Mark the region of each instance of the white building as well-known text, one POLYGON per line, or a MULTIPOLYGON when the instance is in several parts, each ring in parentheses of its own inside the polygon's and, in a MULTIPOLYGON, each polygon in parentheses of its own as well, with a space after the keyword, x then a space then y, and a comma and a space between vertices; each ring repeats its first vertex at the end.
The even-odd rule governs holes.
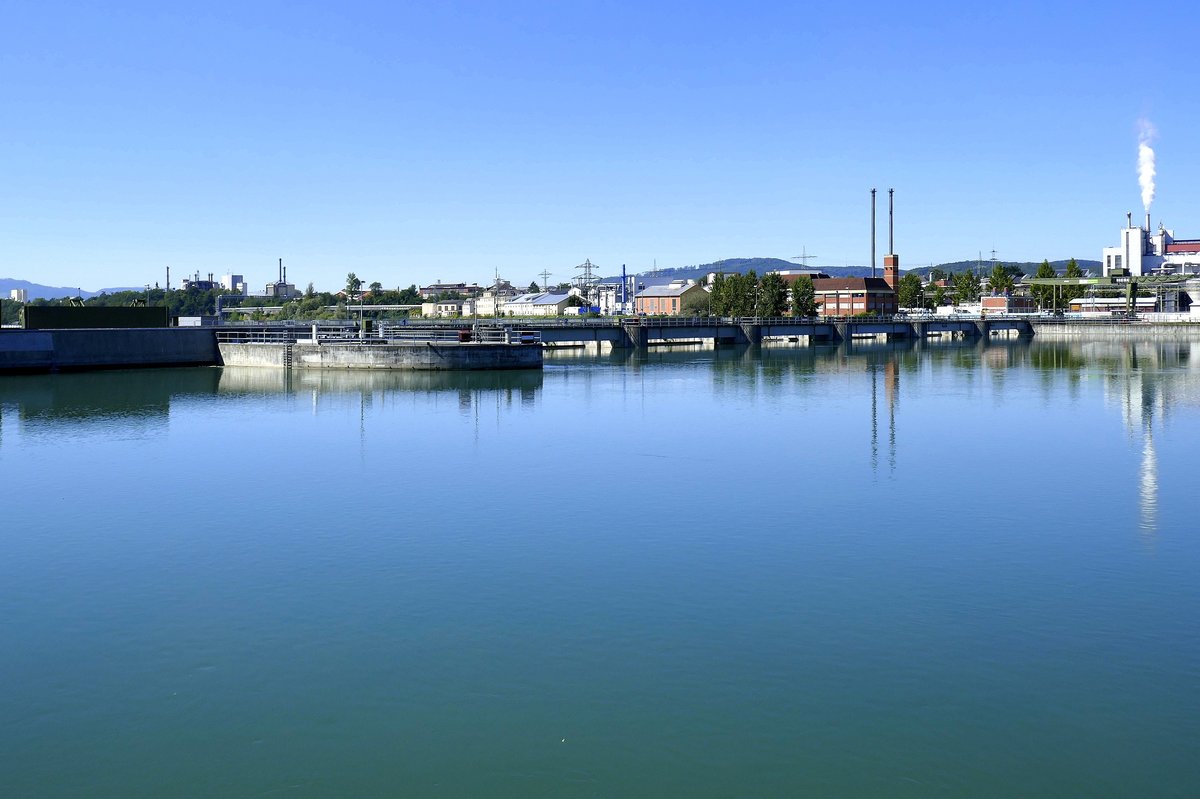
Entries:
POLYGON ((477 313, 481 316, 498 316, 502 311, 504 304, 521 293, 514 290, 506 290, 502 288, 498 292, 494 289, 489 289, 475 301, 477 313))
POLYGON ((228 274, 221 277, 220 286, 227 291, 231 291, 245 295, 249 292, 243 275, 228 274))
POLYGON ((1165 229, 1161 224, 1157 231, 1151 231, 1148 213, 1145 228, 1133 227, 1130 213, 1126 227, 1121 230, 1121 242, 1118 247, 1104 247, 1102 258, 1104 275, 1127 273, 1132 276, 1155 274, 1179 274, 1200 272, 1200 239, 1175 239, 1173 231, 1165 229))
POLYGON ((422 316, 429 318, 437 317, 442 318, 459 317, 473 312, 474 308, 464 312, 464 300, 445 300, 425 302, 421 305, 422 316))
POLYGON ((10 299, 20 303, 27 303, 27 289, 10 289, 10 299))
POLYGON ((523 294, 509 300, 501 305, 501 314, 507 316, 556 316, 562 314, 571 301, 571 295, 567 293, 557 294, 545 292, 523 294))

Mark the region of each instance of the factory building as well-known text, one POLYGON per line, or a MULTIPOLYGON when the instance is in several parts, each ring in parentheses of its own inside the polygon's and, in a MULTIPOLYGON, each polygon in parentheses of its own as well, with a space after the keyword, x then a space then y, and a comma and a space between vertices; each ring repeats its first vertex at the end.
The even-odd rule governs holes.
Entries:
POLYGON ((1161 223, 1157 231, 1152 231, 1150 216, 1147 212, 1145 228, 1132 225, 1132 214, 1127 214, 1127 225, 1121 231, 1120 246, 1103 248, 1102 260, 1104 276, 1123 275, 1138 276, 1156 274, 1200 274, 1200 239, 1175 239, 1173 231, 1165 229, 1161 223))

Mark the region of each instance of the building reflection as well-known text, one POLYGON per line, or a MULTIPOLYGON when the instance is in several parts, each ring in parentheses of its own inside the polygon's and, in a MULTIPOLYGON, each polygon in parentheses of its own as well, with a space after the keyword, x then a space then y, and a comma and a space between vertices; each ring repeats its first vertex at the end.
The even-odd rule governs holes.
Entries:
POLYGON ((453 396, 464 412, 470 411, 482 397, 494 395, 508 404, 533 405, 543 384, 543 370, 464 371, 418 371, 327 369, 286 370, 247 367, 226 367, 219 370, 219 394, 247 396, 278 394, 308 397, 315 413, 322 400, 340 401, 354 397, 365 407, 407 394, 445 394, 453 396))
POLYGON ((1188 342, 1120 342, 1101 347, 1093 347, 1090 355, 1106 365, 1106 400, 1118 406, 1126 430, 1132 442, 1140 441, 1141 460, 1139 470, 1139 528, 1148 536, 1155 534, 1158 528, 1159 494, 1158 455, 1155 438, 1163 434, 1173 410, 1181 406, 1200 404, 1196 382, 1200 369, 1200 348, 1188 342))

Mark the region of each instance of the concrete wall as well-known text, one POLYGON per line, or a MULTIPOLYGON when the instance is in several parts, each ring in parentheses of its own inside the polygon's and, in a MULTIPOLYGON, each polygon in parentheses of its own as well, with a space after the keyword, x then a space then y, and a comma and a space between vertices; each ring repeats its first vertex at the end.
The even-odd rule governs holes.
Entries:
POLYGON ((210 328, 133 328, 126 329, 0 330, 0 372, 24 372, 84 370, 158 366, 193 365, 214 365, 219 361, 214 331, 210 328))
POLYGON ((1036 338, 1040 340, 1137 340, 1153 339, 1188 340, 1200 340, 1200 324, 1188 323, 1136 323, 1118 324, 1110 322, 1090 322, 1073 320, 1067 323, 1031 322, 1036 338))
MULTIPOLYGON (((537 369, 542 367, 542 350, 541 346, 470 343, 431 342, 406 344, 312 344, 298 343, 291 346, 291 366, 297 369, 366 369, 447 370, 537 369)), ((288 354, 288 346, 281 344, 242 344, 220 343, 222 361, 229 366, 252 366, 284 368, 288 354)))

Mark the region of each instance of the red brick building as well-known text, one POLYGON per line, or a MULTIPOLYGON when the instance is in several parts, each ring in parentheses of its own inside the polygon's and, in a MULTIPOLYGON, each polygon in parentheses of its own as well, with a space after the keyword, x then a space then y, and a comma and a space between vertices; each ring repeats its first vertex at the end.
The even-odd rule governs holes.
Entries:
POLYGON ((678 315, 684 312, 688 297, 705 293, 705 289, 692 281, 675 281, 668 285, 651 286, 638 293, 635 298, 635 313, 651 315, 678 315))
POLYGON ((896 291, 884 278, 870 277, 857 277, 855 278, 830 278, 813 280, 815 296, 818 306, 818 314, 824 316, 852 316, 862 314, 890 315, 897 312, 897 298, 896 291))

